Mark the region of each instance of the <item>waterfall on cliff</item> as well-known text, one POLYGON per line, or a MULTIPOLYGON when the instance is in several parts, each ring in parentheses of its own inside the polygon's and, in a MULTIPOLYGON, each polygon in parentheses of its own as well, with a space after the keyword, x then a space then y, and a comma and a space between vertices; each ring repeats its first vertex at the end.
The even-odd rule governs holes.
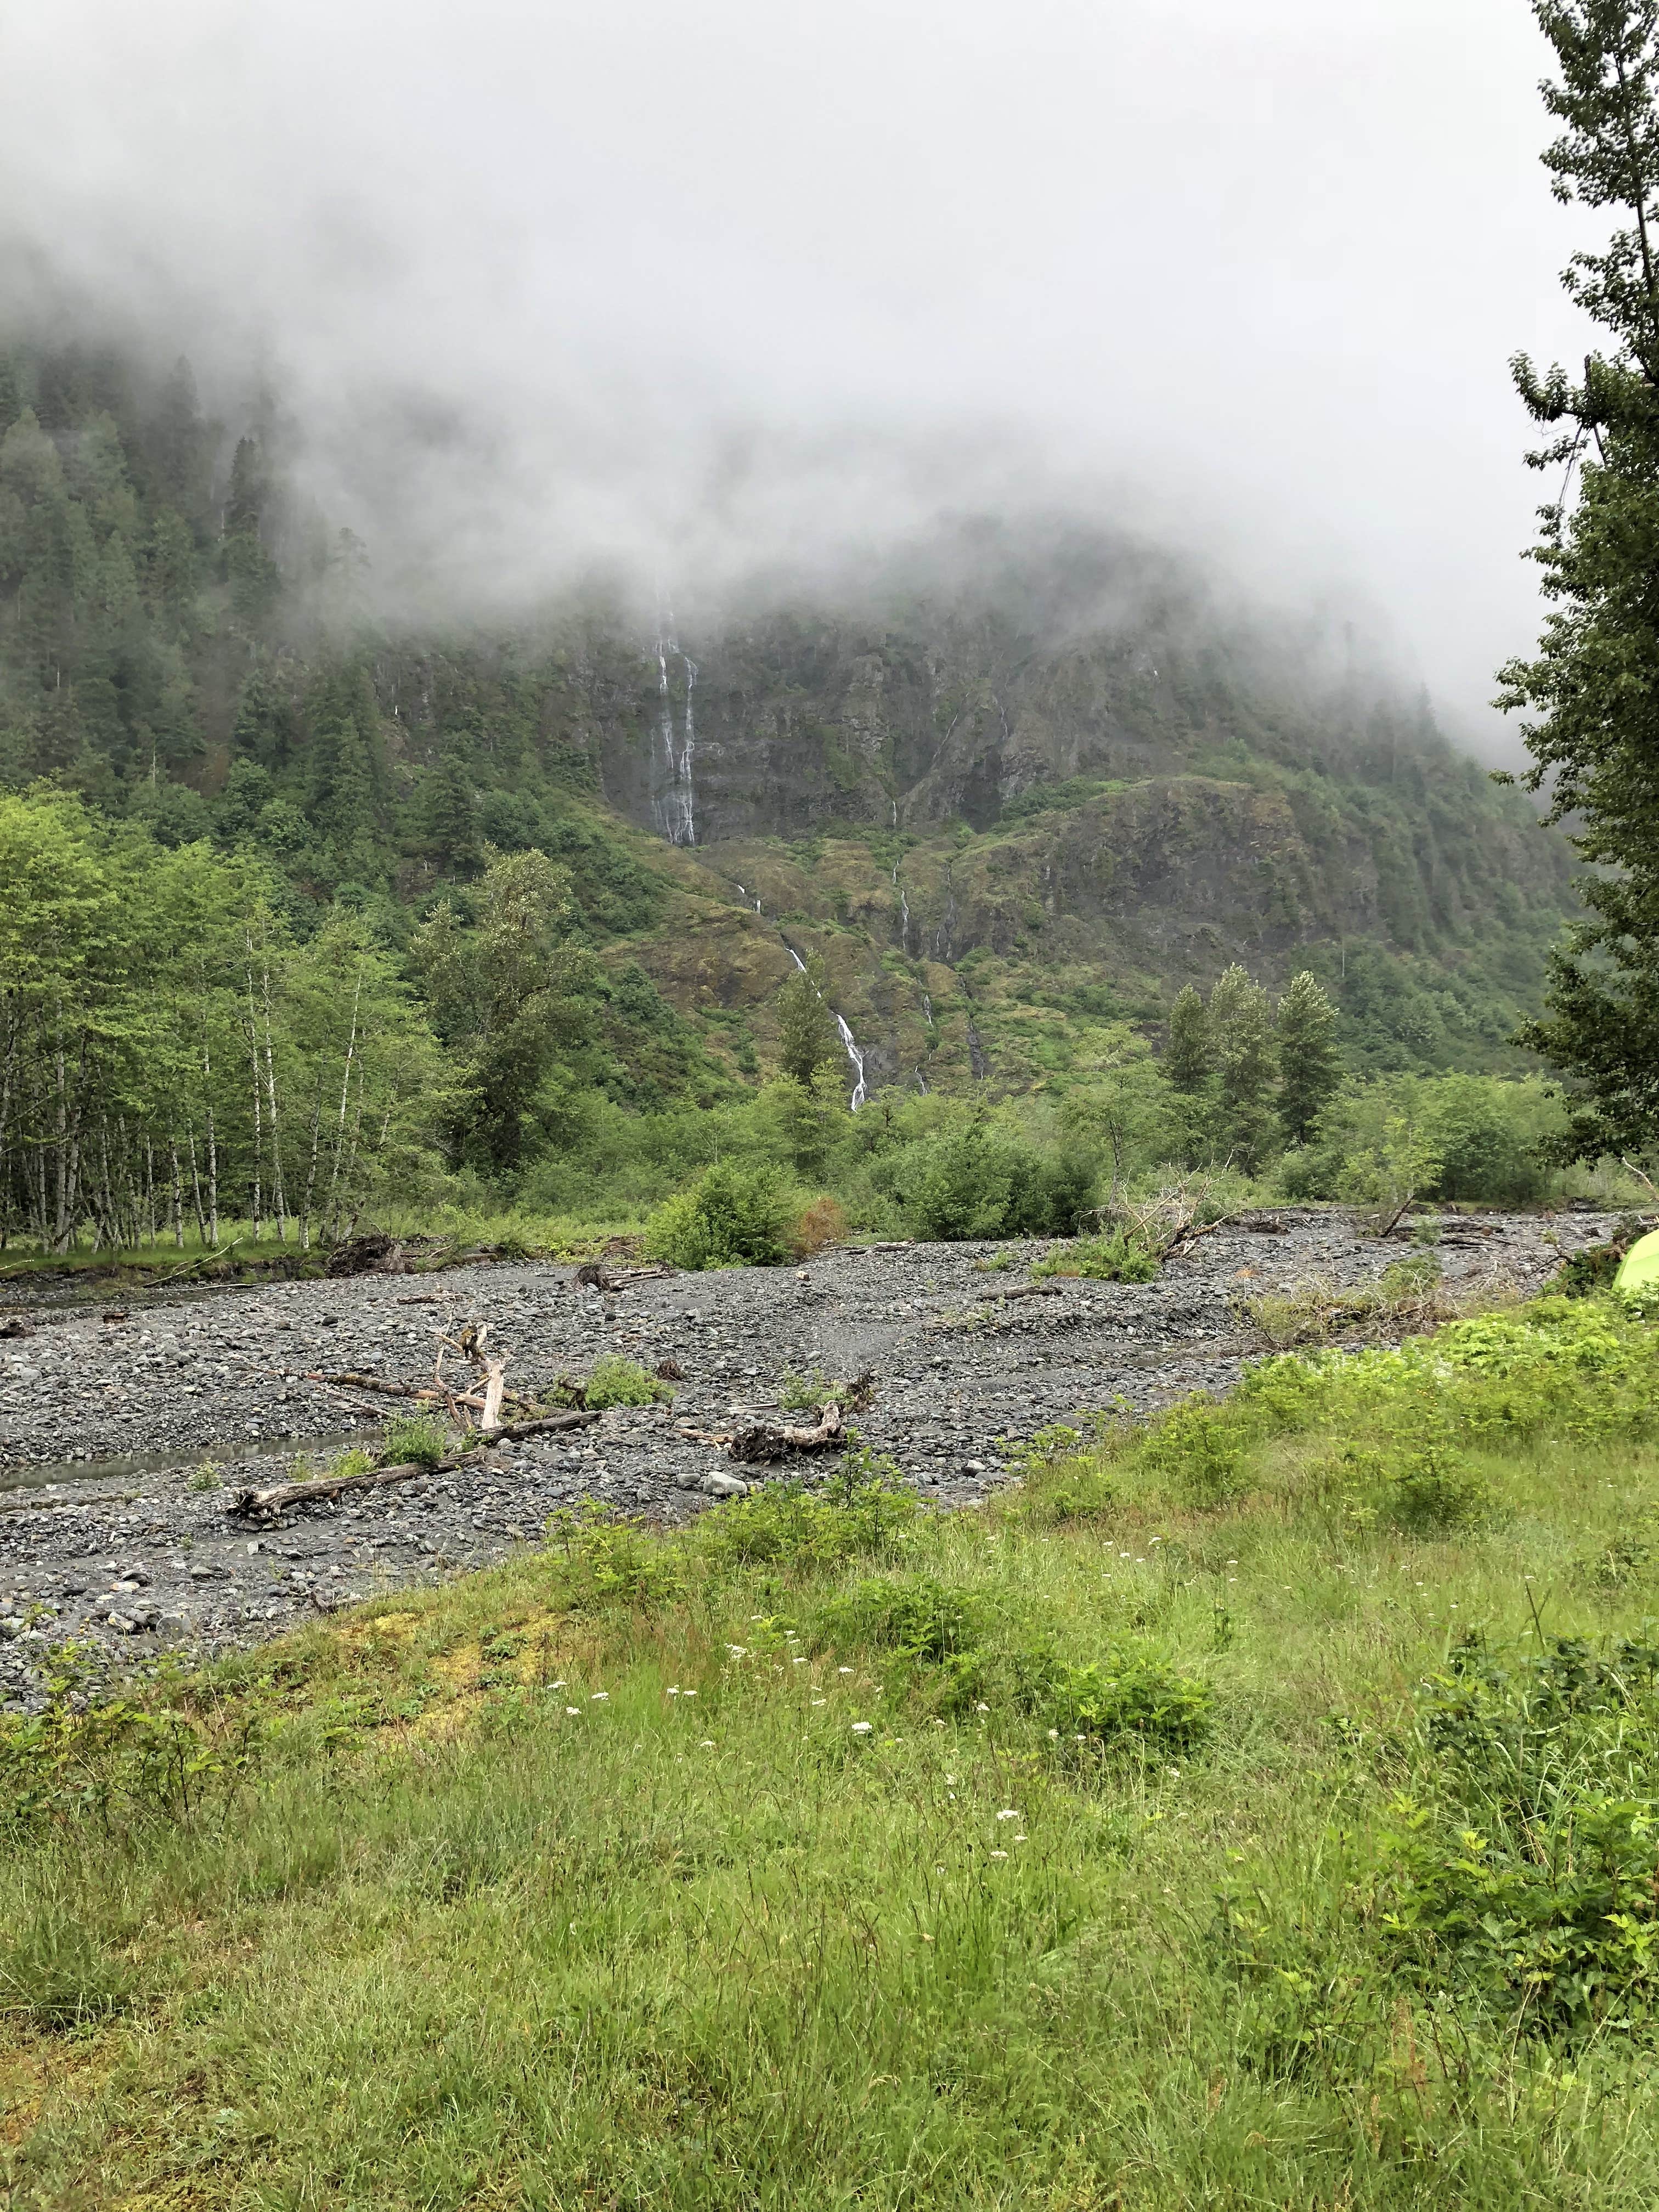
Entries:
MULTIPOLYGON (((844 1049, 854 1071, 854 1081, 848 1109, 855 1114, 866 1101, 865 1057, 844 1018, 832 1007, 830 1011, 844 1049)), ((806 973, 806 963, 798 951, 786 941, 786 947, 799 972, 806 973)))
POLYGON ((696 844, 694 763, 696 735, 694 696, 699 665, 678 645, 672 606, 665 608, 659 601, 656 646, 659 678, 659 710, 656 751, 659 757, 653 763, 652 806, 656 827, 669 842, 687 847, 696 844), (668 662, 671 653, 681 661, 686 680, 684 741, 677 745, 668 662))

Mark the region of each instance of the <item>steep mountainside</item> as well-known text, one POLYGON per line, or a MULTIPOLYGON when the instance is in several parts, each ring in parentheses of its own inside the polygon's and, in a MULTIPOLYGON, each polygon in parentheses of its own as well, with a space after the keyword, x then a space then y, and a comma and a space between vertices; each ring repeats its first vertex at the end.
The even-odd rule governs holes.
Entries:
POLYGON ((958 528, 851 587, 773 595, 765 612, 653 623, 612 604, 563 611, 495 636, 398 635, 362 612, 364 550, 293 508, 254 416, 238 439, 203 418, 184 366, 156 382, 106 355, 21 348, 0 362, 0 774, 13 784, 54 775, 173 842, 249 842, 280 862, 301 910, 336 897, 374 912, 393 944, 441 888, 465 890, 485 846, 541 845, 568 865, 584 926, 609 977, 604 1051, 613 1089, 638 1101, 750 1077, 769 1044, 769 1000, 798 952, 820 949, 869 1085, 1062 1081, 1113 1018, 1153 1018, 1175 987, 1239 959, 1272 983, 1311 965, 1340 1000, 1350 1052, 1376 1065, 1496 1065, 1571 899, 1567 847, 1439 738, 1425 709, 1254 615, 1224 611, 1177 564, 1076 526, 958 528))

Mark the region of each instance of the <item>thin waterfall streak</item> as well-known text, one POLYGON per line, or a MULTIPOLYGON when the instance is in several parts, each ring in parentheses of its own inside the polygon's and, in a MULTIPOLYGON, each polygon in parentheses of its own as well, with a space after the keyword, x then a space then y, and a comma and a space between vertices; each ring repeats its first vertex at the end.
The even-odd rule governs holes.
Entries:
MULTIPOLYGON (((866 1103, 867 1096, 865 1069, 865 1057, 844 1018, 831 1006, 830 1010, 841 1042, 854 1071, 854 1081, 848 1109, 855 1113, 866 1103)), ((784 939, 785 946, 799 973, 807 972, 805 961, 795 949, 784 939)))
POLYGON ((848 1109, 855 1114, 866 1102, 866 1096, 864 1054, 857 1045, 851 1030, 842 1016, 836 1012, 834 1017, 842 1044, 854 1073, 854 1083, 848 1109))
POLYGON ((684 836, 676 840, 691 847, 696 844, 694 763, 696 738, 695 733, 694 696, 698 665, 682 651, 680 655, 686 675, 686 690, 684 740, 677 771, 677 787, 681 800, 684 836))
POLYGON ((659 708, 658 738, 661 757, 653 775, 653 811, 658 830, 672 844, 689 846, 696 843, 695 799, 693 773, 696 737, 693 696, 699 667, 678 645, 672 605, 659 594, 656 645, 659 670, 659 708), (684 742, 677 744, 668 665, 670 654, 679 658, 685 673, 686 692, 684 742))

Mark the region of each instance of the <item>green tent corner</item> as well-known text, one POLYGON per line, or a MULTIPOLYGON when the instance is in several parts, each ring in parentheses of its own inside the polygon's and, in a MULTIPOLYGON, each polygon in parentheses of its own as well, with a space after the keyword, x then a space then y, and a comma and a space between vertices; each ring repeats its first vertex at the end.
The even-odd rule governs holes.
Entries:
POLYGON ((1631 1246, 1620 1263, 1614 1279, 1615 1288, 1631 1292, 1659 1284, 1659 1230, 1642 1237, 1631 1246))

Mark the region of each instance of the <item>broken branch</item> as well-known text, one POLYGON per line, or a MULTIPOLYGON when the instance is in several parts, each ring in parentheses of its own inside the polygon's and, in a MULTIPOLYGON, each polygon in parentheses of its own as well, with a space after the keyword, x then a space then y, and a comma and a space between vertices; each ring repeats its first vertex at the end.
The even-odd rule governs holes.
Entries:
POLYGON ((382 1486, 422 1475, 457 1471, 487 1447, 501 1441, 519 1441, 531 1435, 590 1426, 599 1419, 598 1413, 572 1411, 479 1431, 469 1440, 465 1450, 434 1462, 402 1463, 351 1474, 327 1476, 275 1486, 266 1489, 246 1488, 234 1492, 227 1501, 227 1511, 233 1516, 273 1521, 291 1505, 337 1498, 343 1493, 382 1486))
POLYGON ((829 1402, 820 1409, 817 1423, 810 1428, 767 1421, 752 1424, 733 1433, 727 1449, 732 1459, 744 1463, 775 1460, 791 1451, 815 1451, 832 1448, 846 1440, 840 1406, 829 1402))

